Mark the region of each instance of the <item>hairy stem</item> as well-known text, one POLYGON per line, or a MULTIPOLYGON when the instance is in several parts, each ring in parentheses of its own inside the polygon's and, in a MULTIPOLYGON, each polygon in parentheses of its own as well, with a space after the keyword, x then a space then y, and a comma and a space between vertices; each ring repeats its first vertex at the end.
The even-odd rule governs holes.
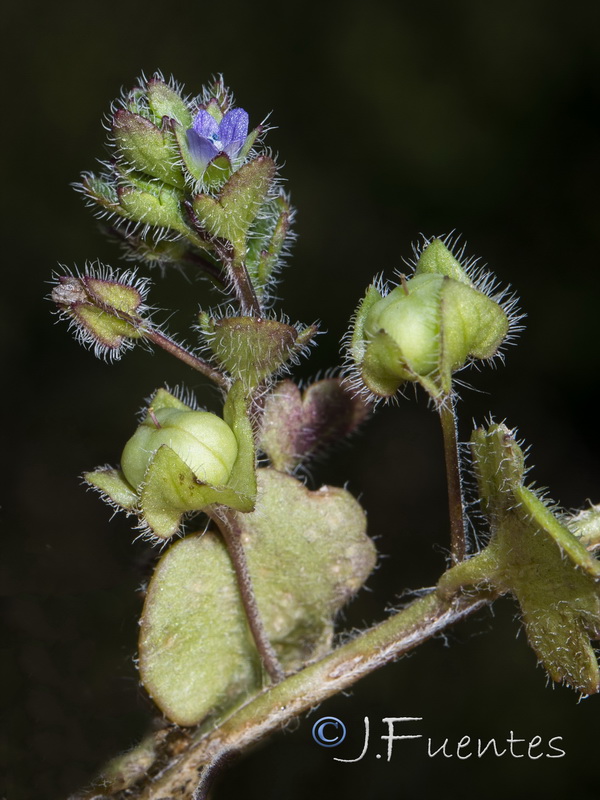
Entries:
POLYGON ((123 320, 133 327, 144 337, 210 379, 226 391, 230 388, 231 382, 226 376, 208 362, 192 353, 156 328, 150 321, 139 316, 130 314, 94 299, 92 304, 97 308, 104 311, 110 316, 123 320))
POLYGON ((165 334, 150 326, 142 325, 140 331, 144 337, 174 356, 178 358, 187 365, 200 372, 225 390, 229 389, 230 383, 227 377, 217 369, 203 359, 193 354, 165 334))
POLYGON ((211 777, 211 765, 219 766, 227 755, 244 749, 282 727, 301 714, 333 695, 348 688, 364 676, 395 660, 490 603, 497 596, 491 591, 482 589, 447 600, 436 591, 415 601, 383 622, 360 635, 321 660, 290 676, 276 685, 269 687, 208 729, 203 725, 194 733, 180 733, 181 738, 177 747, 173 747, 168 760, 157 751, 153 766, 146 765, 139 781, 123 790, 122 784, 112 789, 105 786, 101 793, 92 791, 74 796, 71 800, 91 800, 96 797, 106 800, 192 800, 202 772, 207 766, 211 777))
POLYGON ((262 314, 262 309, 251 280, 243 260, 234 257, 228 265, 228 272, 230 281, 242 314, 247 315, 260 317, 262 314))
POLYGON ((439 404, 438 409, 442 430, 448 490, 448 496, 451 542, 451 555, 454 563, 458 563, 464 560, 466 552, 465 520, 460 463, 458 450, 456 416, 452 397, 446 397, 446 402, 439 404))
POLYGON ((249 626, 263 664, 272 682, 276 683, 282 680, 285 675, 266 633, 256 601, 245 553, 241 539, 241 529, 237 522, 234 511, 224 506, 217 506, 215 510, 207 512, 218 526, 224 538, 235 572, 241 597, 249 626))

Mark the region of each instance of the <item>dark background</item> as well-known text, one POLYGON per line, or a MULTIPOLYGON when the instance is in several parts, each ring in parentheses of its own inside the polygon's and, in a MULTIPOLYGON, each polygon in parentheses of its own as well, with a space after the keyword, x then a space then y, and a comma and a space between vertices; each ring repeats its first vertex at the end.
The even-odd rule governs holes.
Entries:
MULTIPOLYGON (((470 420, 505 419, 532 445, 531 478, 569 509, 600 498, 597 409, 600 185, 599 6, 595 1, 399 2, 288 4, 172 2, 23 4, 6 12, 8 65, 3 74, 5 219, 1 329, 4 380, 3 453, 1 589, 6 613, 1 636, 2 700, 1 796, 11 800, 59 800, 85 782, 107 757, 136 743, 154 713, 140 688, 133 662, 141 592, 154 553, 131 537, 130 527, 79 485, 83 469, 117 461, 143 399, 159 384, 185 382, 210 406, 217 396, 184 367, 138 349, 113 367, 97 361, 70 338, 64 325, 53 325, 46 281, 58 262, 73 265, 98 258, 117 267, 120 257, 69 184, 105 154, 101 118, 120 89, 159 67, 195 92, 215 73, 221 71, 255 124, 273 110, 269 144, 280 156, 297 211, 298 241, 279 293, 291 319, 322 320, 328 334, 300 374, 306 377, 339 362, 338 343, 357 300, 375 272, 399 268, 418 236, 458 230, 504 282, 515 286, 527 315, 527 329, 501 369, 472 373, 461 407, 461 436, 468 439, 470 420)), ((220 783, 217 798, 367 797, 528 798, 595 797, 599 702, 549 684, 523 639, 512 603, 506 601, 356 686, 242 759, 220 783), (359 741, 363 717, 370 716, 374 738, 383 734, 382 716, 422 716, 419 733, 456 742, 462 735, 504 741, 511 730, 520 738, 562 736, 566 757, 559 759, 428 759, 420 742, 401 743, 390 765, 375 759, 375 746, 361 764, 339 764, 309 736, 313 720, 330 713, 341 717, 359 741)), ((406 590, 432 585, 443 568, 447 526, 440 439, 435 418, 421 397, 382 411, 352 443, 312 470, 311 483, 347 484, 368 509, 370 529, 384 557, 366 592, 346 611, 346 627, 370 625, 406 590)), ((171 332, 186 333, 199 303, 210 303, 205 286, 173 271, 150 297, 156 305, 180 309, 170 321, 171 332)), ((350 742, 340 757, 355 757, 360 745, 350 742)))

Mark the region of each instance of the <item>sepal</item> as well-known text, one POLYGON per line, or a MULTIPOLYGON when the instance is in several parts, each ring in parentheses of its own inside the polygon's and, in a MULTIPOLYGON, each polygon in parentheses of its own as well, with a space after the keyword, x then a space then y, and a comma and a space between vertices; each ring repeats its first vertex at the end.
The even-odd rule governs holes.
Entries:
POLYGON ((147 94, 148 104, 151 111, 157 118, 161 120, 166 117, 174 120, 184 128, 189 128, 192 122, 192 114, 185 101, 177 91, 158 77, 154 77, 148 82, 147 89, 147 94))
POLYGON ((133 512, 137 508, 138 496, 126 479, 121 470, 109 467, 105 467, 93 471, 84 473, 83 478, 89 486, 97 490, 104 495, 106 500, 120 510, 128 512, 133 512))
POLYGON ((236 171, 225 184, 216 198, 206 194, 197 194, 193 201, 194 211, 205 229, 214 237, 224 239, 232 244, 239 258, 244 258, 246 251, 246 238, 251 225, 256 219, 260 210, 266 199, 276 172, 276 166, 273 160, 267 156, 259 156, 236 171))
POLYGON ((112 131, 115 142, 119 150, 119 158, 127 166, 180 188, 184 187, 185 179, 181 170, 177 163, 179 155, 176 146, 173 133, 168 122, 162 130, 143 116, 121 109, 114 115, 112 131))

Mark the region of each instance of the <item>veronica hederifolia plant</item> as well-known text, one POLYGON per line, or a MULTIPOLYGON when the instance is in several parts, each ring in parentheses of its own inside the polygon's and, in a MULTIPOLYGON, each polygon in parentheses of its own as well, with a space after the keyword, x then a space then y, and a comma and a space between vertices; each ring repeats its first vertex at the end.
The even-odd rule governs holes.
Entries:
POLYGON ((465 531, 465 502, 456 421, 455 374, 471 364, 494 360, 520 327, 514 299, 458 250, 450 237, 426 239, 416 250, 411 275, 398 274, 395 285, 375 279, 355 312, 345 343, 345 370, 301 387, 288 374, 314 341, 317 325, 292 324, 271 310, 274 283, 287 252, 293 211, 279 183, 278 166, 263 144, 265 125, 254 126, 219 77, 193 98, 158 73, 122 96, 110 112, 111 156, 98 174, 85 172, 79 188, 122 246, 125 257, 139 264, 185 267, 208 279, 218 306, 203 305, 193 330, 199 345, 191 348, 170 336, 149 304, 150 282, 136 270, 117 270, 97 264, 56 274, 52 300, 81 343, 108 359, 118 359, 137 343, 161 347, 218 387, 222 399, 213 409, 202 408, 191 394, 158 387, 121 450, 120 463, 85 472, 85 480, 112 506, 136 518, 138 531, 164 547, 145 595, 138 646, 140 679, 171 727, 108 765, 94 789, 77 797, 146 798, 205 798, 219 764, 228 756, 503 594, 512 594, 520 606, 529 642, 551 678, 587 694, 600 690, 598 664, 589 640, 600 636, 600 568, 594 554, 600 543, 600 513, 595 505, 575 515, 560 515, 524 483, 523 453, 507 426, 491 424, 472 433, 471 448, 486 546, 471 554, 465 531), (435 587, 375 627, 335 646, 335 615, 367 580, 377 560, 362 508, 346 489, 324 486, 312 492, 300 478, 311 459, 360 426, 382 400, 394 399, 410 382, 423 387, 442 423, 448 482, 451 565, 435 587))

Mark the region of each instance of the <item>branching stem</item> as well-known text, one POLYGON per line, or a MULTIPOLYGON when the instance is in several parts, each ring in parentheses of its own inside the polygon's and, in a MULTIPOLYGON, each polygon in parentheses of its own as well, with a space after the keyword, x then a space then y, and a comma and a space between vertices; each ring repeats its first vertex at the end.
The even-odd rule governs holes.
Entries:
POLYGON ((213 366, 203 359, 193 354, 168 336, 157 329, 149 325, 142 325, 140 331, 144 337, 172 355, 176 357, 189 366, 203 374, 225 390, 229 389, 230 383, 227 377, 213 366))
POLYGON ((256 600, 241 538, 241 529, 236 519, 235 512, 224 506, 216 506, 212 511, 208 510, 209 515, 219 527, 225 541, 235 571, 240 593, 248 623, 264 667, 272 682, 277 683, 283 679, 285 675, 265 630, 256 600))

